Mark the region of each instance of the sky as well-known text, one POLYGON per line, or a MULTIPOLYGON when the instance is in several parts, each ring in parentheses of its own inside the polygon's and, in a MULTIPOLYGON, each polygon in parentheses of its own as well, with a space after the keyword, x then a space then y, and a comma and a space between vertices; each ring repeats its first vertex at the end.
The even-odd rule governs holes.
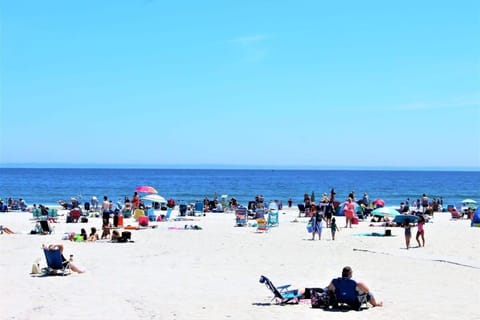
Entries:
POLYGON ((480 1, 288 1, 227 1, 158 1, 152 0, 12 1, 0 0, 0 166, 144 167, 281 168, 443 168, 480 170, 480 1))

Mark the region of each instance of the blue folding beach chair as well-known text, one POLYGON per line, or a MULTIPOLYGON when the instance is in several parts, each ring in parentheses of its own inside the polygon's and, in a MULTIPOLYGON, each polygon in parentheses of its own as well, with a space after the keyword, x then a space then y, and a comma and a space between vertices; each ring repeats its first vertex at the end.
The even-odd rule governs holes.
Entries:
POLYGON ((194 210, 194 215, 198 215, 196 214, 202 215, 204 212, 204 206, 203 202, 199 201, 197 201, 196 203, 195 201, 194 210))
POLYGON ((332 308, 338 308, 345 305, 352 309, 357 310, 361 310, 365 305, 368 309, 368 295, 357 291, 357 283, 353 280, 349 278, 337 278, 332 280, 332 283, 335 288, 334 296, 336 300, 332 304, 332 308))
POLYGON ((62 255, 59 249, 55 249, 51 250, 47 248, 44 248, 44 252, 46 259, 48 271, 48 275, 62 275, 62 276, 70 274, 70 269, 69 262, 62 259, 62 255))
POLYGON ((245 207, 238 207, 235 212, 236 218, 236 226, 246 226, 247 224, 247 208, 245 207))
POLYGON ((269 212, 268 214, 268 218, 267 222, 269 227, 279 226, 279 216, 278 211, 275 212, 269 212))
POLYGON ((261 275, 259 282, 264 284, 273 292, 274 296, 271 301, 276 300, 279 304, 283 304, 292 303, 297 304, 301 296, 296 289, 294 290, 289 290, 290 285, 284 285, 277 287, 265 276, 261 275))

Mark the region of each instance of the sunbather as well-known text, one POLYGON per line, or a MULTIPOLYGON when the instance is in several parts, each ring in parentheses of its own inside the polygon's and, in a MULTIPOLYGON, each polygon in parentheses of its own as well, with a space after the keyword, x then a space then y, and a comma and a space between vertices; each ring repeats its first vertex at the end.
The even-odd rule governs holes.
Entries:
POLYGON ((10 229, 9 228, 2 225, 0 225, 0 233, 3 234, 4 232, 8 234, 13 234, 16 232, 14 232, 10 229))

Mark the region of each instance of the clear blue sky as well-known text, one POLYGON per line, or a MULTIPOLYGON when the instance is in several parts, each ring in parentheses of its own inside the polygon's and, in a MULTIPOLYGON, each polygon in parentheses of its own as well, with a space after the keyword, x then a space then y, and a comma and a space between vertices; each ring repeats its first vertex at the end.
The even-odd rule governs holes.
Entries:
POLYGON ((150 166, 183 166, 334 167, 480 168, 480 1, 248 1, 148 1, 144 0, 88 1, 11 1, 1 0, 1 92, 0 165, 31 164, 150 166))

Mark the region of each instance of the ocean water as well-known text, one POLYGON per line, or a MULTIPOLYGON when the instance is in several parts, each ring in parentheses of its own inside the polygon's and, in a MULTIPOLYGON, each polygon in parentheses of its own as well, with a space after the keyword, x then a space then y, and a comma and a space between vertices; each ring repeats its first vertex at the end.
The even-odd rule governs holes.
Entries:
POLYGON ((149 185, 157 189, 159 194, 167 199, 171 198, 183 202, 191 202, 207 198, 212 199, 216 192, 219 197, 225 193, 229 198, 234 197, 242 204, 246 204, 258 195, 263 195, 266 200, 281 200, 285 205, 290 197, 295 203, 303 202, 303 193, 315 193, 318 202, 322 193, 329 193, 332 187, 336 189, 336 198, 340 201, 345 199, 351 191, 355 191, 356 198, 361 198, 364 192, 368 193, 371 200, 378 198, 384 199, 387 206, 397 206, 408 197, 412 202, 424 193, 431 198, 442 198, 444 204, 457 204, 466 197, 480 201, 480 172, 438 171, 399 171, 333 170, 239 170, 183 169, 64 169, 0 168, 0 197, 4 199, 11 197, 15 199, 22 198, 30 205, 41 203, 51 205, 59 201, 81 196, 80 203, 87 201, 94 195, 100 199, 105 195, 115 202, 127 196, 131 197, 136 186, 149 185))

